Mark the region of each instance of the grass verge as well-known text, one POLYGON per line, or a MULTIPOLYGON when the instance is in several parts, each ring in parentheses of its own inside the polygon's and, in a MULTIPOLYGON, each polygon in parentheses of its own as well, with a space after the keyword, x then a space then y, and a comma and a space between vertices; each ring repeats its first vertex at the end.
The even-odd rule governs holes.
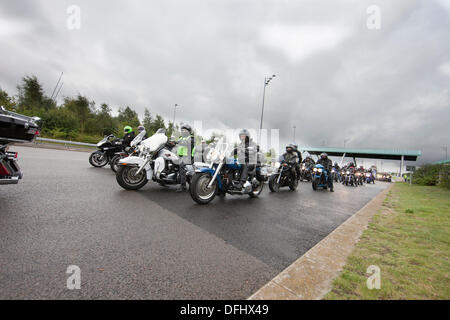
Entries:
POLYGON ((381 209, 373 218, 349 257, 347 263, 339 277, 334 280, 332 289, 323 299, 450 299, 450 263, 449 258, 450 246, 450 190, 435 187, 411 185, 396 182, 384 201, 381 209), (379 289, 368 289, 366 284, 369 276, 366 269, 372 265, 378 266, 380 270, 381 285, 379 289))

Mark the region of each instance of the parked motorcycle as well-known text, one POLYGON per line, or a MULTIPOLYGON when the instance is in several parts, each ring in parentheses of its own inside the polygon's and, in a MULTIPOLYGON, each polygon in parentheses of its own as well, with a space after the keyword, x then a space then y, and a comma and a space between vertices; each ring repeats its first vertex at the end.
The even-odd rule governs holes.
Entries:
POLYGON ((242 166, 237 160, 229 156, 232 146, 224 142, 223 137, 217 143, 213 150, 211 149, 206 159, 211 163, 209 167, 196 169, 190 185, 190 194, 193 200, 200 204, 206 204, 212 201, 217 194, 223 195, 227 194, 238 195, 243 195, 247 194, 250 197, 255 198, 260 195, 264 187, 264 182, 267 181, 267 168, 258 164, 254 165, 250 165, 248 173, 248 180, 244 186, 240 186, 240 178, 242 166))
POLYGON ((23 175, 17 162, 18 154, 19 153, 10 151, 8 145, 11 143, 16 143, 31 142, 39 135, 40 125, 40 118, 36 117, 31 117, 8 111, 2 106, 0 108, 0 185, 13 184, 17 184, 20 179, 22 179, 23 175))
POLYGON ((292 190, 296 190, 298 185, 298 180, 294 173, 294 168, 295 164, 284 161, 280 163, 277 163, 278 169, 277 173, 271 175, 269 179, 269 189, 273 192, 279 191, 279 188, 287 186, 292 190))
POLYGON ((126 147, 123 151, 117 152, 115 154, 110 161, 110 166, 112 171, 117 172, 119 160, 129 156, 130 155, 137 155, 138 152, 137 147, 144 139, 146 132, 147 131, 143 130, 131 141, 130 146, 131 147, 126 147))
POLYGON ((115 154, 124 150, 121 139, 117 139, 114 135, 110 134, 112 135, 105 136, 101 141, 97 143, 97 148, 100 150, 95 151, 91 154, 89 158, 89 162, 92 166, 97 167, 103 167, 109 163, 110 163, 115 154))
POLYGON ((313 169, 312 178, 312 186, 313 190, 317 190, 320 188, 327 189, 328 187, 328 179, 332 178, 324 167, 320 164, 316 164, 313 169))

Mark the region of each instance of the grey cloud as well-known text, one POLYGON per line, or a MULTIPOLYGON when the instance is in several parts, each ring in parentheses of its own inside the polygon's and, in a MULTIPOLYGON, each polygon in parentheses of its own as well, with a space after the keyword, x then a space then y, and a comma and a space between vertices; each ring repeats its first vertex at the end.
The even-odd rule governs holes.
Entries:
POLYGON ((44 82, 47 92, 51 92, 60 72, 64 71, 62 95, 84 94, 98 103, 108 102, 115 108, 129 104, 142 114, 145 107, 171 120, 174 102, 180 105, 177 118, 181 121, 203 120, 206 127, 221 126, 258 128, 264 76, 276 73, 277 77, 267 89, 264 128, 280 128, 281 145, 292 141, 292 125, 297 125, 297 142, 304 145, 321 146, 324 140, 327 146, 342 146, 344 138, 351 138, 348 147, 419 149, 423 151, 422 161, 431 161, 443 158, 440 146, 449 144, 450 108, 449 77, 438 70, 441 65, 450 61, 450 15, 438 1, 377 1, 382 11, 382 29, 375 32, 366 28, 366 9, 373 1, 173 1, 76 1, 82 11, 82 30, 70 31, 65 28, 66 9, 73 1, 58 1, 2 2, 0 16, 33 26, 31 31, 12 38, 0 38, 0 48, 5 64, 0 65, 0 86, 12 92, 24 74, 35 74, 44 82), (292 29, 310 26, 320 26, 346 31, 345 35, 330 47, 319 48, 303 59, 292 59, 287 51, 293 48, 310 50, 315 40, 322 41, 320 32, 311 39, 296 38, 285 46, 269 44, 263 32, 272 26, 292 29))

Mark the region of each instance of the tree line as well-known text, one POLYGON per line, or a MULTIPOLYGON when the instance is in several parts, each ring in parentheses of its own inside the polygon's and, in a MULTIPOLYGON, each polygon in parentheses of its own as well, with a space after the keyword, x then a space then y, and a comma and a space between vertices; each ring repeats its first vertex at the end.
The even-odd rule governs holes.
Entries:
POLYGON ((154 117, 146 107, 143 118, 141 122, 139 116, 135 110, 128 106, 119 107, 117 116, 113 116, 111 106, 104 102, 98 105, 87 97, 79 93, 74 97, 65 97, 61 105, 46 95, 41 84, 36 76, 24 76, 17 88, 17 95, 11 95, 0 88, 0 105, 11 111, 30 116, 39 116, 42 120, 41 136, 58 139, 66 139, 92 143, 96 143, 101 137, 111 134, 118 136, 123 135, 123 127, 129 124, 135 131, 140 124, 144 126, 149 136, 160 128, 165 128, 168 136, 177 135, 178 125, 174 130, 172 122, 166 122, 162 116, 157 113, 154 117))

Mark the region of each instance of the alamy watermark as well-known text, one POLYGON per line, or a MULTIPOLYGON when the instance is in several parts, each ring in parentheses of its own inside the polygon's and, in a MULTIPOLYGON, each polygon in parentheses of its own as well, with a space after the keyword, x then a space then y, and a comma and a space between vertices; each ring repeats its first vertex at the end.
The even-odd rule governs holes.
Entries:
POLYGON ((72 5, 68 6, 66 11, 68 15, 67 19, 66 20, 66 27, 70 30, 79 30, 81 27, 81 8, 77 5, 72 5))
POLYGON ((381 287, 381 271, 379 267, 375 265, 371 265, 367 268, 366 273, 371 274, 366 281, 367 287, 369 290, 378 289, 378 291, 381 287))
POLYGON ((78 289, 78 291, 81 287, 81 270, 79 266, 75 265, 69 265, 66 271, 67 274, 71 275, 68 277, 66 285, 67 285, 67 289, 71 290, 78 289))
POLYGON ((368 16, 366 21, 366 25, 369 30, 380 30, 381 28, 381 8, 377 5, 370 5, 366 10, 366 12, 368 16))

